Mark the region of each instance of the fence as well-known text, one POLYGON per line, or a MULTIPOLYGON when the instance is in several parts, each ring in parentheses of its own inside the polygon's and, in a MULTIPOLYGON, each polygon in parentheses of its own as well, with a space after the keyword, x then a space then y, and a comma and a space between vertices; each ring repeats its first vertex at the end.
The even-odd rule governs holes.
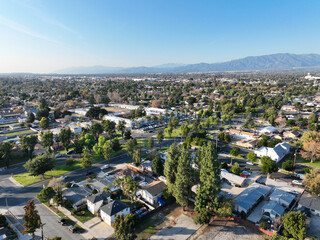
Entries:
POLYGON ((263 229, 250 222, 243 219, 237 218, 239 217, 231 216, 231 219, 241 224, 246 226, 257 230, 260 231, 269 236, 273 236, 274 234, 273 232, 266 230, 263 229))

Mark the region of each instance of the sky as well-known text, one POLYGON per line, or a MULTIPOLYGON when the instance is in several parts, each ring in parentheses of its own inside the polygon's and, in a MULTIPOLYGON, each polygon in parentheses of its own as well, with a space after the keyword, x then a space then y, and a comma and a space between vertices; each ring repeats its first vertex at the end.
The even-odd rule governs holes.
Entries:
POLYGON ((141 66, 151 66, 169 63, 182 63, 186 64, 203 62, 212 63, 231 60, 248 56, 255 56, 276 53, 320 53, 320 1, 316 0, 302 1, 298 0, 149 0, 6 0, 0 0, 0 73, 21 72, 44 73, 50 73, 60 69, 72 67, 101 65, 122 67, 141 66))

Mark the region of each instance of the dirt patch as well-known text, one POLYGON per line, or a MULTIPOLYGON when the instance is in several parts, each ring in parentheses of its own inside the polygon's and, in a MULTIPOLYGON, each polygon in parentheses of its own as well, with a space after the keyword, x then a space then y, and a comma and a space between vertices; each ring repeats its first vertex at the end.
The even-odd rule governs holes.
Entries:
POLYGON ((121 108, 110 107, 106 107, 103 109, 105 109, 109 112, 113 112, 111 113, 118 112, 125 112, 129 110, 121 108))
POLYGON ((219 219, 215 220, 209 225, 207 227, 203 228, 190 238, 190 240, 240 240, 238 239, 245 240, 263 240, 265 236, 261 233, 257 231, 239 224, 235 222, 226 220, 224 219, 219 219))

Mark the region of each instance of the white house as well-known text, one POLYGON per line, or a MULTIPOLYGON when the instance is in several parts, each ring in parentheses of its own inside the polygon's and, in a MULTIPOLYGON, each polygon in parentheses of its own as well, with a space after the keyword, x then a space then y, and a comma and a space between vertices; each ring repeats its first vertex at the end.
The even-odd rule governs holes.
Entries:
POLYGON ((158 197, 159 198, 162 196, 164 187, 166 187, 166 185, 164 182, 160 181, 155 181, 143 187, 140 191, 142 197, 149 203, 153 205, 156 205, 158 201, 158 197))
POLYGON ((87 198, 87 206, 89 211, 93 214, 98 214, 99 212, 99 210, 103 204, 109 203, 111 201, 111 197, 110 193, 103 191, 101 193, 95 194, 88 197, 87 198))
POLYGON ((290 151, 291 147, 288 143, 285 142, 277 144, 274 148, 264 147, 262 147, 255 151, 253 152, 259 157, 268 156, 274 161, 278 162, 286 156, 290 151))
POLYGON ((72 124, 68 125, 68 126, 73 133, 81 134, 82 130, 83 129, 79 126, 75 124, 72 124))
POLYGON ((115 122, 117 125, 120 121, 124 121, 126 125, 126 127, 131 128, 133 124, 133 123, 134 122, 129 119, 124 118, 115 116, 113 115, 106 115, 102 118, 105 120, 107 120, 115 122))
POLYGON ((100 210, 100 215, 103 221, 110 225, 111 226, 115 219, 117 215, 123 214, 125 216, 129 214, 130 212, 130 207, 128 206, 124 203, 119 200, 114 200, 108 204, 101 207, 100 210))

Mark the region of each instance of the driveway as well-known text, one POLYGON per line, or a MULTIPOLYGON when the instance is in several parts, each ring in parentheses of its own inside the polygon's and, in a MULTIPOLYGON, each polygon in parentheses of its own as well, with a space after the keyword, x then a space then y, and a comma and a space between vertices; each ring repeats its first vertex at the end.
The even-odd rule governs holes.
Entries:
POLYGON ((201 225, 196 225, 193 220, 193 219, 183 214, 176 219, 176 223, 173 227, 169 228, 167 227, 162 229, 158 232, 149 238, 152 240, 184 240, 189 238, 189 236, 196 232, 201 225))
POLYGON ((311 220, 310 226, 307 232, 308 235, 313 236, 319 238, 320 238, 320 227, 319 229, 320 223, 320 216, 316 216, 312 215, 311 220))

